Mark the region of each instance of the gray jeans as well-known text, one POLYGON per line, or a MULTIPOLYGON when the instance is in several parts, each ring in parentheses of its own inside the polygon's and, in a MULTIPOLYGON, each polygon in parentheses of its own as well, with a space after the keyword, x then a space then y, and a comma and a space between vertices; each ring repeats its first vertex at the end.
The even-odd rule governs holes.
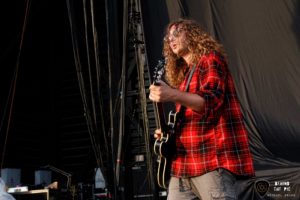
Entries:
POLYGON ((198 199, 203 200, 236 200, 237 198, 234 184, 235 186, 236 179, 234 175, 228 171, 222 168, 215 170, 200 176, 188 178, 181 178, 171 177, 168 190, 168 200, 194 200, 198 199))

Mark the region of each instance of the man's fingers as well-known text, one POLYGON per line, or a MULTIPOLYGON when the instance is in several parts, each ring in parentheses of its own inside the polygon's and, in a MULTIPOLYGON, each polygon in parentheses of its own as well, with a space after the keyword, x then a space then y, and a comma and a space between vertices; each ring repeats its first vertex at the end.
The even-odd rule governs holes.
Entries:
POLYGON ((155 131, 154 138, 160 138, 162 133, 161 134, 161 130, 160 129, 156 129, 155 131))

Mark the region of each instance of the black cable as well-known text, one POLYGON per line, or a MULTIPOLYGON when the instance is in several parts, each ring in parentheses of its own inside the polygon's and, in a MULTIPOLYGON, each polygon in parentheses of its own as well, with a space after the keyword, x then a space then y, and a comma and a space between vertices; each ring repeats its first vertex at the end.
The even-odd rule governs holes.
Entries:
MULTIPOLYGON (((97 89, 97 93, 99 102, 99 106, 100 124, 104 141, 105 151, 105 152, 108 156, 109 152, 108 144, 107 140, 105 124, 103 114, 103 105, 102 100, 103 98, 101 94, 100 80, 101 76, 101 70, 99 59, 98 37, 97 30, 95 24, 94 9, 94 5, 93 0, 90 0, 91 12, 91 21, 92 25, 93 41, 94 49, 95 63, 96 77, 97 89)), ((104 177, 106 177, 106 173, 103 173, 104 177)))
POLYGON ((77 73, 78 82, 79 84, 79 88, 83 103, 83 107, 85 116, 87 122, 88 132, 90 136, 93 150, 94 150, 95 157, 98 165, 100 165, 99 161, 101 160, 97 159, 100 152, 99 151, 96 147, 95 145, 95 141, 93 138, 93 134, 95 131, 93 127, 92 118, 91 120, 90 110, 88 106, 87 96, 86 93, 84 81, 82 73, 82 66, 81 66, 79 50, 78 45, 78 41, 76 33, 75 24, 73 21, 72 10, 74 10, 69 0, 66 0, 68 12, 69 21, 70 25, 71 39, 72 39, 73 51, 75 65, 77 73))
POLYGON ((89 114, 93 113, 92 114, 90 117, 89 115, 91 126, 95 128, 91 131, 90 138, 95 154, 97 165, 98 167, 102 166, 102 157, 100 148, 99 143, 96 142, 95 135, 98 131, 98 127, 96 114, 95 101, 92 76, 91 70, 90 55, 89 40, 87 26, 88 26, 87 17, 86 4, 86 0, 83 0, 83 6, 84 20, 85 40, 87 61, 89 77, 90 89, 90 96, 92 110, 89 114), (94 121, 94 124, 91 122, 94 121), (91 125, 93 124, 94 126, 91 125))
POLYGON ((6 132, 3 147, 1 163, 0 169, 4 168, 3 167, 6 150, 6 147, 8 139, 8 134, 10 129, 12 112, 13 107, 14 103, 14 100, 16 89, 18 75, 20 64, 20 59, 23 46, 23 41, 27 24, 29 13, 31 6, 31 2, 32 1, 28 0, 26 4, 25 14, 24 21, 22 29, 20 42, 18 56, 17 54, 16 66, 14 76, 10 93, 11 95, 11 102, 9 110, 8 121, 6 129, 6 132))
POLYGON ((122 61, 122 65, 121 84, 122 82, 121 89, 120 99, 121 103, 120 108, 119 136, 118 143, 119 141, 117 154, 116 175, 116 179, 118 187, 120 185, 119 181, 120 171, 121 160, 122 158, 123 142, 125 127, 125 111, 126 91, 126 74, 127 48, 127 39, 128 19, 128 4, 127 0, 124 0, 123 11, 123 42, 122 61))
POLYGON ((111 139, 111 154, 112 160, 111 162, 113 174, 113 190, 114 194, 112 198, 117 199, 117 190, 116 185, 117 187, 116 178, 116 174, 114 173, 116 169, 115 162, 114 141, 114 123, 113 110, 112 103, 113 105, 112 98, 112 86, 111 59, 110 37, 110 29, 109 24, 110 26, 109 18, 109 14, 110 12, 109 7, 109 3, 107 3, 112 1, 105 0, 105 9, 106 21, 107 41, 107 46, 108 66, 108 75, 109 95, 110 98, 109 103, 109 107, 110 127, 110 131, 109 131, 111 139))

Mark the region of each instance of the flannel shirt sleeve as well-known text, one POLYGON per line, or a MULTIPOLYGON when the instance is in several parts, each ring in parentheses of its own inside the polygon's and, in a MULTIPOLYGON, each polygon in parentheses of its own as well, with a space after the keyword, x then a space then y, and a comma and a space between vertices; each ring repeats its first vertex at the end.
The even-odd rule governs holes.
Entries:
POLYGON ((224 61, 220 59, 221 58, 214 54, 210 54, 206 59, 204 59, 200 68, 201 72, 200 79, 200 87, 198 93, 201 96, 205 99, 205 106, 204 110, 202 114, 207 115, 211 112, 216 112, 222 105, 224 101, 225 85, 226 74, 225 65, 224 61))

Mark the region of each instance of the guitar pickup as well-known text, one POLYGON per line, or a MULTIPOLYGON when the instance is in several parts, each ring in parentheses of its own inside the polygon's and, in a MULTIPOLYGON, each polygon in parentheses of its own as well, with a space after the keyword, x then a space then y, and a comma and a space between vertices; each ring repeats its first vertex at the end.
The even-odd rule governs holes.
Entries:
POLYGON ((176 124, 177 120, 177 114, 179 113, 172 111, 169 112, 168 121, 168 125, 170 128, 174 128, 176 124))

